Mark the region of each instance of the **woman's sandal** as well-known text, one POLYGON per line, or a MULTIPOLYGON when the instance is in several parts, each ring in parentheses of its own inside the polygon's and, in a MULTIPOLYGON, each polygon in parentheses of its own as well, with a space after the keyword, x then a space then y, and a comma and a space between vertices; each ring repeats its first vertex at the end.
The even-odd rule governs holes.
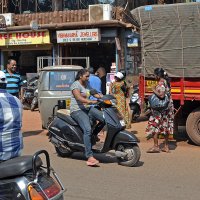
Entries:
POLYGON ((87 163, 86 161, 87 166, 92 166, 90 167, 94 166, 97 166, 99 163, 99 161, 94 158, 90 158, 92 159, 88 159, 87 163))
POLYGON ((157 147, 152 147, 146 152, 149 153, 160 153, 160 149, 157 147))

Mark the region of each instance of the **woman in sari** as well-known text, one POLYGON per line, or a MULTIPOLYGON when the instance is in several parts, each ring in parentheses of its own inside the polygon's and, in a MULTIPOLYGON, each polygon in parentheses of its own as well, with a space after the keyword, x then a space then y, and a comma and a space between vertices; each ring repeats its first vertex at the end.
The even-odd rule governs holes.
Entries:
POLYGON ((109 93, 110 91, 110 94, 114 95, 117 100, 117 108, 122 116, 123 116, 124 120, 125 120, 126 126, 127 129, 131 128, 130 115, 129 117, 128 107, 126 101, 125 90, 124 88, 126 87, 124 81, 124 76, 121 72, 117 72, 114 77, 115 81, 111 83, 109 93))

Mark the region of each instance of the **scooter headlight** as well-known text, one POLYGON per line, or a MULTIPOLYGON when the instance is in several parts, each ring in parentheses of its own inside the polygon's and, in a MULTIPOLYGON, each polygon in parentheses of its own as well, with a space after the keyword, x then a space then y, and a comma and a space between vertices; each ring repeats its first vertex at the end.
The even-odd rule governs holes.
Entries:
POLYGON ((104 100, 103 102, 108 105, 112 105, 116 106, 116 102, 117 104, 116 99, 111 99, 113 100, 104 100))

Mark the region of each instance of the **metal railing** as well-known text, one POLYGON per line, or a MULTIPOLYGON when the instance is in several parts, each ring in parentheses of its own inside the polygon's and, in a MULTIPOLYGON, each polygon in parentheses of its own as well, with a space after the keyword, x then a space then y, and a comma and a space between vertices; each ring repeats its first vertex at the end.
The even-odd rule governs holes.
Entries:
POLYGON ((85 67, 89 69, 90 65, 90 58, 88 57, 56 57, 56 58, 49 56, 44 56, 40 57, 37 57, 37 72, 40 72, 41 69, 48 66, 65 65, 79 65, 85 67))

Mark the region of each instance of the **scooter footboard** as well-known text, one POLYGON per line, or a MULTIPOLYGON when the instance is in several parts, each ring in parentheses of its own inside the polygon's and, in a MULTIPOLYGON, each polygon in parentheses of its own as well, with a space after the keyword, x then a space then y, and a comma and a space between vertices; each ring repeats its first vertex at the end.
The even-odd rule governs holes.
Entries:
POLYGON ((133 134, 128 131, 124 130, 122 131, 120 131, 116 136, 114 139, 113 143, 113 147, 112 147, 114 150, 117 145, 118 144, 131 144, 138 143, 140 142, 138 138, 133 134))

